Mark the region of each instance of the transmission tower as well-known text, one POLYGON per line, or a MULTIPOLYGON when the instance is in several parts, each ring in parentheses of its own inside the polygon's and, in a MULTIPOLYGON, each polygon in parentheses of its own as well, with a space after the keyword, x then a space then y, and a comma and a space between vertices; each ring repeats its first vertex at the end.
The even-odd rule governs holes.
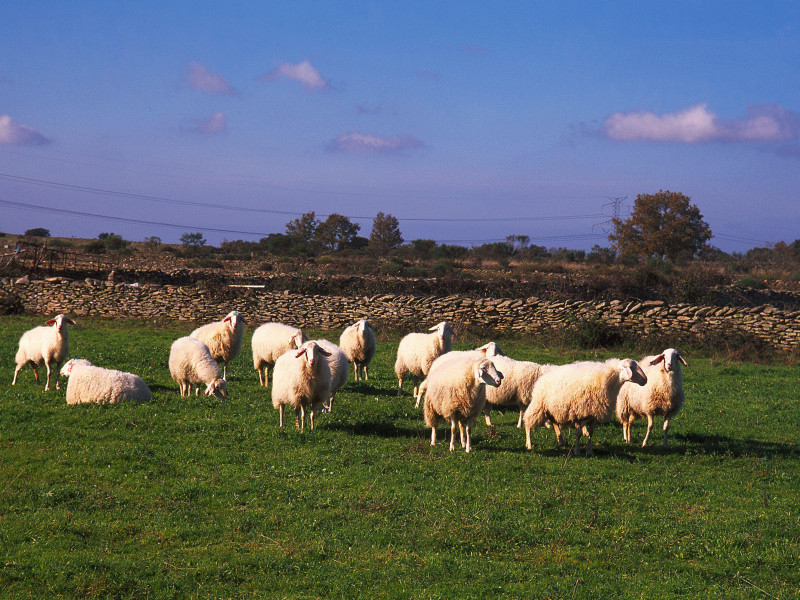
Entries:
POLYGON ((611 228, 614 228, 614 233, 616 233, 614 225, 614 219, 619 220, 620 216, 620 208, 623 202, 627 200, 628 196, 624 196, 620 197, 605 197, 609 201, 603 204, 603 210, 607 207, 611 207, 611 217, 608 219, 594 225, 593 227, 601 227, 606 234, 608 234, 611 228))

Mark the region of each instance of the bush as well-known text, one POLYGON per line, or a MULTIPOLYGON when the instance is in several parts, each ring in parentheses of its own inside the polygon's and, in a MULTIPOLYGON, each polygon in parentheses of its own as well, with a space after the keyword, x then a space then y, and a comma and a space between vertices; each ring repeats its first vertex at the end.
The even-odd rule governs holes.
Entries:
POLYGON ((583 349, 590 349, 607 348, 621 345, 625 341, 626 337, 622 329, 615 327, 596 317, 574 320, 564 331, 563 341, 567 345, 583 349))

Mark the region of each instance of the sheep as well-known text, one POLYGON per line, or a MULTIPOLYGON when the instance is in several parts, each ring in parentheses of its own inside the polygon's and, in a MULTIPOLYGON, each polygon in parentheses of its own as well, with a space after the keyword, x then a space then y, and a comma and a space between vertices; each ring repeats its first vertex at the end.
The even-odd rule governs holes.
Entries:
POLYGON ((66 391, 66 402, 70 405, 85 403, 102 403, 117 404, 126 400, 148 401, 152 400, 152 393, 143 380, 136 375, 125 372, 97 367, 84 359, 70 359, 61 370, 61 374, 69 378, 66 391))
POLYGON ((526 449, 531 449, 530 429, 551 422, 560 445, 565 444, 559 427, 570 423, 576 428, 577 436, 573 450, 575 457, 580 455, 579 444, 582 430, 587 437, 586 456, 592 456, 591 438, 595 424, 608 422, 614 412, 618 394, 623 383, 627 381, 643 386, 647 381, 647 377, 640 365, 633 359, 610 359, 604 363, 592 362, 579 362, 567 365, 551 367, 547 372, 541 375, 534 386, 530 402, 523 416, 526 434, 526 449))
MULTIPOLYGON (((209 396, 214 395, 219 398, 227 397, 226 381, 220 377, 220 371, 219 366, 204 343, 190 336, 186 336, 178 339, 172 344, 169 359, 169 368, 172 378, 179 384, 181 397, 191 395, 192 386, 202 384, 206 386, 205 395, 209 396)), ((199 396, 199 387, 195 389, 195 394, 199 396)))
POLYGON ((441 355, 451 351, 452 347, 452 339, 456 335, 449 323, 443 321, 428 330, 433 332, 429 334, 419 333, 411 333, 402 338, 398 347, 394 369, 398 379, 397 396, 401 394, 404 377, 407 373, 411 373, 414 383, 414 397, 418 394, 418 379, 427 376, 430 367, 434 360, 441 355))
POLYGON ((427 388, 425 392, 424 409, 425 424, 431 428, 431 447, 436 444, 436 428, 441 417, 451 423, 450 451, 454 450, 456 424, 459 428, 461 443, 467 453, 471 452, 471 425, 473 420, 483 409, 485 402, 485 385, 500 386, 504 375, 497 370, 492 360, 472 354, 465 354, 448 361, 436 369, 432 369, 427 379, 427 388))
POLYGON ((272 402, 274 408, 279 410, 279 424, 283 427, 284 406, 289 405, 295 408, 296 426, 300 431, 304 431, 306 412, 310 410, 310 424, 313 431, 315 414, 330 399, 331 373, 326 358, 331 354, 314 341, 307 341, 296 351, 287 352, 277 358, 273 371, 272 402))
POLYGON ((360 370, 363 370, 363 381, 369 381, 369 366, 374 356, 376 348, 374 329, 370 322, 365 318, 346 328, 341 335, 339 341, 339 346, 346 356, 348 361, 352 362, 354 367, 355 379, 358 383, 360 376, 360 370))
POLYGON ((640 362, 644 367, 647 377, 647 385, 640 387, 626 383, 622 386, 617 400, 616 413, 623 429, 623 439, 625 443, 631 443, 631 425, 636 418, 647 418, 647 431, 641 446, 646 448, 653 426, 653 416, 664 415, 663 432, 663 447, 668 448, 668 429, 671 419, 676 416, 681 409, 685 399, 683 385, 681 364, 688 366, 687 362, 678 350, 669 347, 659 355, 645 357, 640 362))
POLYGON ((264 323, 254 331, 251 342, 254 368, 259 373, 259 383, 268 388, 268 377, 269 371, 274 365, 279 356, 291 349, 299 349, 307 340, 303 330, 280 323, 264 323))
MULTIPOLYGON (((488 358, 491 358, 502 354, 502 352, 497 344, 493 341, 473 350, 457 351, 451 351, 441 355, 435 359, 431 365, 429 372, 450 360, 466 355, 471 355, 488 358)), ((427 379, 422 381, 417 390, 416 397, 415 408, 418 408, 421 400, 427 388, 427 379)))
POLYGON ((215 361, 223 363, 223 379, 227 381, 227 364, 236 357, 240 351, 244 332, 245 320, 242 314, 237 311, 232 311, 221 320, 204 325, 191 332, 190 337, 197 339, 205 343, 215 361))
POLYGON ((47 379, 44 391, 48 391, 51 377, 51 365, 55 363, 56 373, 56 389, 60 389, 60 368, 69 351, 67 324, 76 325, 74 321, 62 313, 45 322, 45 326, 36 327, 24 333, 19 340, 19 348, 15 356, 16 365, 12 385, 16 384, 19 371, 29 363, 33 369, 36 381, 39 382, 38 370, 43 364, 47 370, 47 379))
POLYGON ((329 353, 326 357, 326 361, 330 371, 330 397, 323 410, 331 413, 336 392, 346 383, 348 376, 349 366, 347 357, 343 351, 337 346, 331 342, 325 339, 320 339, 315 341, 320 348, 329 353))
POLYGON ((519 406, 519 413, 517 428, 522 427, 524 413, 530 401, 534 386, 539 377, 550 369, 552 365, 544 365, 528 361, 520 361, 500 355, 491 358, 495 365, 504 375, 503 385, 497 388, 489 387, 486 391, 486 404, 484 408, 484 414, 486 425, 492 427, 490 415, 491 407, 514 405, 519 406))

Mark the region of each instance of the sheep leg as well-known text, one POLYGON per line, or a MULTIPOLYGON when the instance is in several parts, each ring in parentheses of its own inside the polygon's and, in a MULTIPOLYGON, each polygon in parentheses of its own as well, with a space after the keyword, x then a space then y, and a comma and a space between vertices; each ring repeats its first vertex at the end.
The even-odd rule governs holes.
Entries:
POLYGON ((461 420, 458 420, 459 433, 460 437, 460 441, 462 448, 466 448, 465 429, 464 425, 461 420))
POLYGON ((516 426, 519 430, 523 425, 523 421, 524 409, 520 409, 519 414, 519 418, 516 426))
POLYGON ((468 454, 471 450, 471 422, 467 421, 464 427, 466 434, 466 443, 465 450, 468 454))
POLYGON ((646 415, 647 419, 647 429, 645 437, 642 444, 642 448, 647 446, 654 422, 652 414, 646 415))
MULTIPOLYGON (((12 382, 12 386, 16 384, 18 374, 24 365, 17 365, 17 366, 14 373, 14 377, 12 382)), ((34 369, 34 372, 36 375, 37 382, 38 380, 38 374, 34 369)))
POLYGON ((580 449, 579 445, 582 432, 581 431, 581 424, 577 422, 574 424, 576 431, 576 439, 575 444, 573 448, 573 454, 576 456, 580 456, 580 449))
POLYGON ((413 394, 416 398, 419 392, 418 387, 418 380, 417 376, 413 375, 412 374, 413 384, 414 382, 413 394))
POLYGON ((280 406, 279 404, 279 422, 281 429, 283 426, 284 406, 282 403, 280 406))
POLYGON ((397 396, 399 397, 402 393, 403 380, 404 378, 405 377, 401 376, 399 377, 398 378, 398 383, 397 396))
POLYGON ((665 416, 663 426, 664 437, 663 440, 663 448, 668 448, 668 429, 670 420, 669 416, 665 416))
POLYGON ((557 444, 561 447, 565 447, 566 443, 561 430, 560 426, 554 422, 550 422, 556 436, 557 444))
POLYGON ((488 427, 492 427, 492 424, 490 416, 490 411, 488 404, 484 407, 484 411, 485 422, 488 427))
POLYGON ((223 378, 221 378, 225 381, 227 381, 227 363, 226 361, 223 365, 223 378))
POLYGON ((451 452, 454 450, 455 446, 454 446, 456 430, 456 421, 455 419, 451 419, 451 434, 450 445, 449 449, 451 452))
POLYGON ((49 363, 45 363, 45 364, 47 371, 47 377, 46 384, 44 390, 44 391, 48 391, 49 389, 50 380, 51 372, 50 364, 49 363))
POLYGON ((302 405, 295 408, 296 424, 296 428, 303 432, 304 428, 305 420, 305 413, 304 409, 302 405))
POLYGON ((431 441, 430 445, 435 447, 436 443, 436 427, 434 424, 431 429, 431 441))
POLYGON ((586 457, 593 456, 592 443, 592 436, 594 428, 594 423, 590 423, 582 427, 582 429, 587 437, 586 452, 586 457))
POLYGON ((330 398, 327 404, 323 404, 323 412, 332 412, 332 408, 334 399, 335 397, 335 393, 333 393, 330 398))
MULTIPOLYGON (((264 366, 263 370, 264 372, 263 385, 264 387, 268 387, 268 380, 269 366, 264 366)), ((260 370, 258 374, 261 374, 260 370)))
POLYGON ((316 411, 313 406, 312 406, 309 412, 310 422, 310 429, 312 430, 314 429, 314 425, 315 415, 316 411))
POLYGON ((364 380, 367 381, 369 380, 369 375, 368 366, 366 365, 365 364, 363 368, 364 374, 364 380))

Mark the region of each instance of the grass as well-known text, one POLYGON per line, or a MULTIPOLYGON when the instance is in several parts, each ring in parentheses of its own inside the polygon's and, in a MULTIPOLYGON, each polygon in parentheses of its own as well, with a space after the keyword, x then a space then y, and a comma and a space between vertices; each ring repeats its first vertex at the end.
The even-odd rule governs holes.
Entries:
MULTIPOLYGON (((3 393, 0 397, 0 595, 4 598, 488 598, 796 598, 800 582, 800 457, 797 444, 800 398, 796 367, 729 363, 688 355, 690 366, 684 371, 687 404, 671 425, 671 448, 625 446, 617 423, 598 428, 594 458, 571 458, 555 445, 551 430, 535 431, 533 452, 525 451, 514 411, 493 415, 495 431, 475 423, 472 454, 447 451, 449 431, 442 425, 437 447, 429 447, 429 436, 408 392, 397 399, 392 365, 398 337, 381 339, 370 382, 348 382, 330 415, 321 415, 314 431, 281 430, 267 391, 260 387, 248 355, 249 337, 229 370, 230 399, 181 398, 165 367, 170 341, 191 330, 191 325, 87 320, 71 330, 71 355, 140 374, 151 387, 155 400, 146 404, 67 407, 63 390, 44 393, 27 368, 14 388, 10 386, 18 336, 42 319, 0 316, 3 393)), ((566 362, 579 356, 536 346, 530 339, 500 340, 507 355, 544 362, 566 362)), ((645 426, 637 421, 632 435, 641 442, 645 426)), ((336 340, 335 332, 312 332, 336 340)))

